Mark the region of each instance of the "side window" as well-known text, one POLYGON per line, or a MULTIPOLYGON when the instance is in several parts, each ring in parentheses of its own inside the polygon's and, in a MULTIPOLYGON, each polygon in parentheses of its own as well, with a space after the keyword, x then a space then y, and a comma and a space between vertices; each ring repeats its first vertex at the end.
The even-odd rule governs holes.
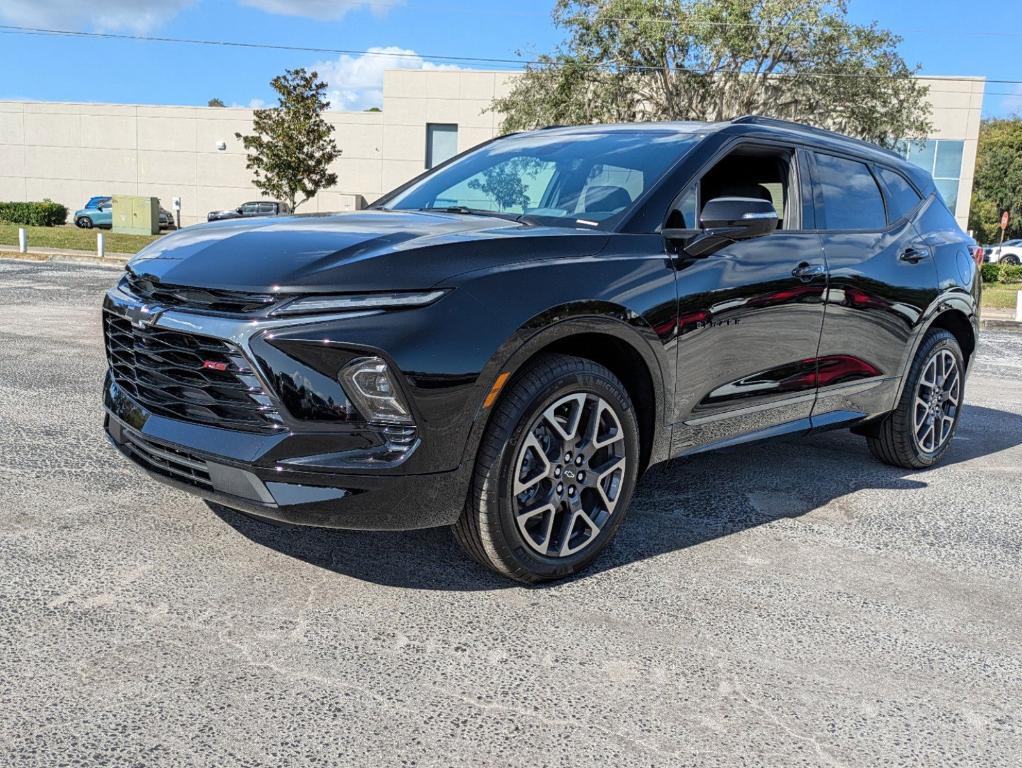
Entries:
POLYGON ((831 230, 883 230, 887 224, 884 203, 880 190, 867 165, 861 162, 816 152, 816 181, 822 193, 823 213, 822 227, 831 230))
POLYGON ((241 211, 243 215, 251 215, 257 213, 258 209, 258 203, 246 203, 241 206, 241 211))
POLYGON ((664 226, 670 228, 698 229, 700 208, 712 199, 720 197, 743 197, 769 201, 778 214, 778 228, 793 229, 797 227, 797 217, 791 213, 792 195, 795 190, 794 154, 791 150, 745 146, 732 152, 721 159, 696 182, 688 186, 676 201, 664 226))
POLYGON ((906 216, 917 206, 922 199, 916 191, 902 175, 883 167, 878 167, 878 174, 887 190, 889 220, 893 222, 906 216))

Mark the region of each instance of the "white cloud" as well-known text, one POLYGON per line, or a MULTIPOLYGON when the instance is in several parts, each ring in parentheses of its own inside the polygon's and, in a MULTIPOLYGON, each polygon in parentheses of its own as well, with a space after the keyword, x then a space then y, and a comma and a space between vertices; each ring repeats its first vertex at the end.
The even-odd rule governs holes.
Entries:
POLYGON ((393 46, 370 48, 367 53, 359 56, 342 55, 336 60, 320 62, 311 66, 329 86, 328 95, 332 109, 356 111, 374 107, 381 107, 383 100, 383 73, 387 69, 430 70, 450 70, 459 68, 453 65, 437 65, 426 61, 414 51, 393 46))
POLYGON ((270 13, 281 15, 299 16, 327 20, 338 20, 351 11, 364 8, 372 11, 378 15, 382 15, 397 5, 401 4, 404 0, 239 0, 244 5, 254 7, 270 13))
POLYGON ((89 28, 105 31, 124 30, 137 33, 147 32, 176 15, 185 8, 192 4, 193 0, 105 0, 93 3, 76 0, 4 0, 0 5, 0 19, 16 25, 48 28, 67 29, 89 28))
POLYGON ((1005 95, 1001 98, 999 116, 1004 116, 1022 113, 1022 84, 1018 84, 1012 89, 1013 93, 1005 95))

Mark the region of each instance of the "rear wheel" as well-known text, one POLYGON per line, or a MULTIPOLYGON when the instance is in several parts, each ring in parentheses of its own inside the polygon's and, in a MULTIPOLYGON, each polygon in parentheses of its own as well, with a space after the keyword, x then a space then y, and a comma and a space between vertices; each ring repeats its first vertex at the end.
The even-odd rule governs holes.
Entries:
POLYGON ((82 216, 77 218, 75 222, 78 227, 85 229, 89 229, 93 227, 93 222, 88 216, 82 216))
POLYGON ((624 386, 607 368, 585 359, 563 355, 545 355, 514 380, 497 405, 480 445, 469 501, 454 529, 459 543, 475 560, 506 576, 526 583, 565 577, 588 566, 609 543, 621 523, 635 485, 639 458, 639 432, 634 410, 624 386))
POLYGON ((878 426, 874 434, 867 437, 871 453, 882 462, 896 466, 915 469, 931 466, 939 461, 949 448, 958 424, 964 399, 964 360, 957 339, 946 330, 931 330, 925 338, 915 358, 898 405, 878 426))

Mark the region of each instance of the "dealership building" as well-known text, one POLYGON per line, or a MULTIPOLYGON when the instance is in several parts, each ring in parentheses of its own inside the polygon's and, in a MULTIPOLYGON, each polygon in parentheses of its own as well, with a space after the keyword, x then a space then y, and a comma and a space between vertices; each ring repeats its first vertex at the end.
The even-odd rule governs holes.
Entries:
MULTIPOLYGON (((208 211, 235 207, 261 196, 252 184, 241 141, 234 134, 251 132, 252 113, 250 109, 19 101, 0 101, 0 200, 54 200, 74 211, 92 196, 122 194, 158 197, 168 210, 174 197, 180 198, 182 225, 204 221, 208 211)), ((430 167, 498 134, 501 117, 490 109, 493 100, 506 94, 516 74, 509 72, 454 70, 394 70, 385 72, 382 112, 328 112, 342 156, 335 164, 339 183, 300 208, 300 213, 357 209, 430 167)), ((925 142, 906 147, 907 156, 933 174, 939 188, 963 226, 967 223, 985 83, 983 78, 923 78, 930 90, 933 130, 925 142)))

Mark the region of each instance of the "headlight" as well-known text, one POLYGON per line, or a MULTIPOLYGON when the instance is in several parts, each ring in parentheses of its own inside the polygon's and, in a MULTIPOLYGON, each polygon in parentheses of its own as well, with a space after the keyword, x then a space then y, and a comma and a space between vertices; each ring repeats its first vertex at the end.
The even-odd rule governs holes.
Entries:
POLYGON ((288 315, 343 311, 408 308, 424 306, 434 302, 444 295, 445 290, 431 290, 431 291, 360 294, 302 298, 294 300, 274 311, 273 315, 288 315))
POLYGON ((340 371, 338 378, 346 394, 362 414, 368 422, 409 425, 413 423, 409 410, 400 393, 385 361, 378 357, 363 357, 355 360, 348 364, 340 371))

